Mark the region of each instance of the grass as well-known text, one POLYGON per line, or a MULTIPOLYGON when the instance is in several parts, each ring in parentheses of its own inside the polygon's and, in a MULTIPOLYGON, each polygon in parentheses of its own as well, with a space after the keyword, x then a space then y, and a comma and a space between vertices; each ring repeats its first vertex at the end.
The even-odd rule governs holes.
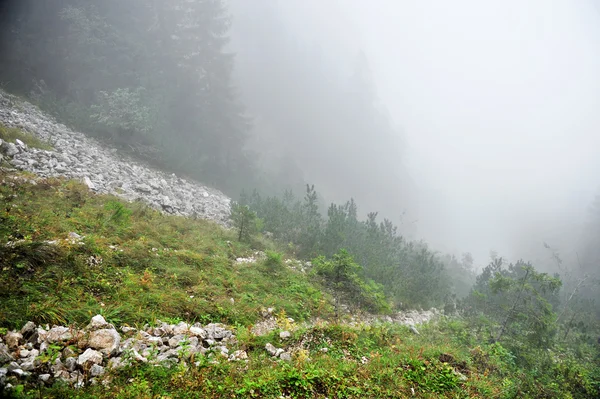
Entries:
POLYGON ((14 397, 29 398, 413 398, 592 398, 599 390, 597 360, 591 357, 584 363, 562 354, 540 353, 539 357, 561 357, 539 371, 520 369, 501 345, 484 343, 460 320, 446 320, 419 327, 420 335, 412 334, 407 327, 391 324, 352 326, 336 322, 318 321, 305 325, 296 322, 308 320, 334 320, 332 301, 311 276, 288 268, 272 242, 253 241, 271 249, 259 264, 238 264, 234 259, 249 256, 256 250, 236 240, 236 234, 208 221, 162 215, 140 203, 126 203, 113 196, 92 195, 82 183, 58 179, 38 179, 27 173, 0 172, 0 331, 21 327, 28 319, 38 323, 84 326, 94 314, 102 314, 110 323, 142 326, 156 321, 223 322, 234 328, 238 343, 231 344, 229 350, 246 350, 249 362, 212 361, 202 355, 199 365, 181 365, 168 369, 137 364, 113 374, 111 386, 95 385, 76 390, 65 386, 17 386, 14 397), (249 333, 267 307, 276 307, 280 328, 292 328, 287 316, 296 320, 291 338, 281 341, 278 330, 261 337, 249 333), (292 351, 292 362, 271 360, 264 348, 267 342, 292 351))
POLYGON ((8 142, 15 143, 17 139, 20 140, 28 146, 34 148, 45 150, 52 150, 53 148, 48 144, 38 138, 34 135, 17 128, 13 127, 7 127, 0 123, 0 139, 8 142))
POLYGON ((93 195, 80 183, 55 179, 39 180, 36 184, 12 179, 18 175, 3 175, 0 189, 0 326, 13 328, 22 326, 27 320, 52 324, 86 324, 91 316, 99 313, 115 324, 142 324, 156 319, 181 318, 192 321, 215 321, 236 325, 246 325, 257 321, 264 306, 282 309, 291 317, 299 320, 330 315, 331 307, 319 288, 298 272, 288 269, 274 273, 264 264, 235 264, 236 257, 252 254, 249 247, 235 240, 234 234, 209 221, 164 216, 140 203, 125 203, 114 197, 93 195), (81 243, 69 241, 71 231, 83 236, 81 243), (18 244, 6 246, 11 241, 18 244), (45 241, 57 241, 50 245, 45 241))

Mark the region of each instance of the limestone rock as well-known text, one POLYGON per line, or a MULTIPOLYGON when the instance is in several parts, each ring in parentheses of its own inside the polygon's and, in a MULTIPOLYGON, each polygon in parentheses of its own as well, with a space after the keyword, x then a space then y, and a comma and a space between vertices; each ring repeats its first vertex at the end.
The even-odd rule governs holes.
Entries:
POLYGON ((113 329, 99 329, 101 330, 92 331, 89 335, 88 346, 95 349, 99 350, 103 354, 111 356, 118 353, 121 337, 117 331, 113 329))
POLYGON ((88 348, 84 353, 80 355, 77 361, 77 364, 85 367, 94 364, 101 364, 103 360, 102 354, 98 351, 88 348))
POLYGON ((10 350, 14 350, 17 349, 20 344, 23 340, 23 335, 19 332, 11 331, 6 334, 4 339, 6 342, 6 344, 10 350))
POLYGON ((90 375, 93 377, 95 377, 103 375, 105 372, 105 368, 97 364, 94 364, 90 369, 90 375))
MULTIPOLYGON (((106 328, 110 326, 106 321, 102 315, 97 315, 93 317, 92 318, 89 324, 87 325, 86 330, 94 330, 106 328)), ((81 236, 77 235, 79 237, 76 239, 81 239, 81 236)), ((69 236, 71 236, 71 234, 77 234, 75 233, 70 233, 69 236)))

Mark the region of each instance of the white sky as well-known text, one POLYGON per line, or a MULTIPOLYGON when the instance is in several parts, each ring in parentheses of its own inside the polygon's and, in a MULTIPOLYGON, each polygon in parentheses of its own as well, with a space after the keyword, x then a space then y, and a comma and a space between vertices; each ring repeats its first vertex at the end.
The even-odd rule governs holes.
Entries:
POLYGON ((423 189, 419 226, 420 234, 438 246, 475 251, 480 259, 492 247, 509 256, 517 256, 517 241, 528 238, 539 241, 557 224, 585 210, 600 184, 600 15, 590 2, 569 0, 527 0, 482 1, 478 0, 431 1, 356 0, 354 15, 365 49, 369 55, 382 98, 397 121, 405 127, 414 178, 423 189), (539 226, 538 237, 532 237, 532 225, 539 226))

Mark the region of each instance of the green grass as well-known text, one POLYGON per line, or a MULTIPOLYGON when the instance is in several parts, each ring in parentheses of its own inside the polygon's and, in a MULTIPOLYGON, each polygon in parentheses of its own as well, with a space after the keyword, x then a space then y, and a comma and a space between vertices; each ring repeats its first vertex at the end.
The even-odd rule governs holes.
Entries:
POLYGON ((114 197, 93 195, 80 183, 55 179, 40 180, 34 185, 28 182, 11 180, 14 175, 4 175, 0 193, 0 326, 13 328, 22 326, 27 320, 52 324, 86 324, 92 315, 100 313, 113 323, 141 324, 155 320, 180 317, 190 321, 215 321, 236 325, 248 325, 258 320, 262 307, 282 309, 291 317, 301 321, 316 316, 326 317, 332 312, 329 302, 318 287, 301 274, 286 268, 273 273, 270 266, 262 264, 235 264, 234 258, 251 254, 250 247, 236 241, 234 234, 209 221, 164 216, 140 203, 125 203, 114 197), (84 236, 82 245, 68 241, 70 231, 84 236), (8 241, 16 241, 18 245, 4 246, 8 241), (43 243, 58 240, 54 246, 43 243))
POLYGON ((9 142, 14 143, 18 139, 30 147, 45 150, 52 150, 53 148, 48 144, 38 138, 34 135, 17 128, 11 127, 7 127, 0 123, 0 139, 9 142))
POLYGON ((21 327, 28 319, 38 323, 86 326, 91 316, 101 313, 110 323, 142 326, 156 321, 223 322, 234 328, 238 342, 229 346, 230 351, 247 350, 249 362, 212 362, 202 356, 199 364, 168 369, 137 365, 118 372, 109 388, 99 385, 76 390, 58 385, 52 387, 18 386, 14 397, 39 398, 341 398, 593 398, 600 388, 600 371, 592 349, 577 358, 568 353, 544 351, 530 354, 545 366, 535 370, 519 368, 511 354, 499 344, 489 344, 458 320, 446 320, 419 327, 420 335, 413 335, 407 327, 390 324, 351 326, 334 322, 318 322, 293 329, 291 338, 282 343, 278 330, 260 338, 250 333, 253 324, 260 320, 263 308, 276 307, 281 328, 289 329, 288 316, 298 321, 315 319, 334 320, 331 298, 323 293, 317 279, 286 267, 276 245, 257 238, 253 242, 269 249, 265 260, 257 264, 236 264, 236 257, 251 255, 255 250, 236 240, 236 234, 211 222, 163 215, 139 203, 126 203, 113 196, 92 195, 82 183, 57 179, 33 179, 29 174, 0 172, 0 331, 21 327), (291 363, 272 360, 264 349, 266 342, 290 349, 293 355, 291 363), (68 239, 72 231, 85 237, 81 241, 68 239))

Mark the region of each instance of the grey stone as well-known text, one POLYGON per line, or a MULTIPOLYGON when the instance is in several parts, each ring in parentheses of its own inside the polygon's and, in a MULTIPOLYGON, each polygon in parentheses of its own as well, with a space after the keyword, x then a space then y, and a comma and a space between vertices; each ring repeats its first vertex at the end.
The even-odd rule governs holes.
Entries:
POLYGON ((11 373, 19 378, 25 378, 32 374, 27 371, 25 371, 19 368, 12 370, 11 373))
POLYGON ((64 367, 70 372, 74 371, 77 365, 78 361, 77 359, 73 357, 70 357, 66 359, 64 363, 64 367))
POLYGON ((101 364, 103 360, 103 358, 102 353, 99 352, 90 348, 88 348, 85 352, 78 357, 77 364, 78 364, 85 367, 85 366, 93 364, 101 364))
POLYGON ((171 348, 174 348, 180 345, 186 338, 186 336, 181 334, 177 335, 175 335, 168 340, 168 343, 171 348))
POLYGON ((152 345, 158 346, 162 346, 163 345, 163 341, 162 338, 158 337, 151 336, 151 337, 146 338, 146 342, 147 342, 152 345))
POLYGON ((280 359, 288 362, 292 360, 291 354, 288 352, 282 352, 279 356, 280 359))
POLYGON ((70 347, 65 347, 62 352, 62 356, 65 358, 74 357, 77 355, 76 351, 75 351, 70 347))
POLYGON ((124 362, 123 362, 122 358, 118 357, 114 357, 114 358, 109 359, 108 366, 109 369, 114 370, 122 368, 126 366, 127 364, 124 362))
POLYGON ((25 371, 32 371, 35 369, 36 365, 35 363, 36 363, 34 359, 27 359, 27 360, 23 362, 20 364, 20 368, 25 371))
POLYGON ((143 357, 137 350, 133 349, 132 352, 132 358, 137 361, 139 362, 146 363, 148 362, 147 358, 143 357))
POLYGON ((232 336, 232 332, 226 329, 221 325, 219 324, 215 324, 211 323, 204 328, 206 330, 208 338, 218 340, 224 339, 224 338, 232 336))
POLYGON ((49 374, 41 374, 38 376, 38 380, 44 383, 48 383, 50 381, 51 375, 49 374))
POLYGON ((23 336, 23 337, 27 337, 31 334, 33 334, 36 330, 36 326, 34 322, 30 321, 28 321, 22 328, 20 332, 23 336))
POLYGON ((7 346, 7 345, 0 343, 0 364, 3 364, 8 362, 14 360, 14 359, 9 350, 7 346))
POLYGON ((15 155, 19 154, 20 150, 19 149, 15 144, 11 143, 5 141, 2 145, 2 151, 6 156, 10 158, 15 156, 15 155))
POLYGON ((9 372, 20 368, 20 365, 16 362, 13 361, 8 364, 7 368, 9 372))
POLYGON ((45 338, 47 342, 51 343, 55 343, 67 341, 73 339, 73 335, 72 330, 68 328, 63 326, 56 326, 51 329, 45 334, 45 338))
POLYGON ((265 346, 265 348, 270 355, 272 356, 276 356, 278 349, 270 343, 267 343, 265 346))
POLYGON ((101 330, 92 331, 89 335, 88 346, 94 349, 99 350, 102 354, 109 355, 114 355, 118 353, 119 347, 121 341, 121 337, 117 331, 113 329, 99 329, 101 330))
POLYGON ((0 144, 0 152, 10 155, 6 158, 14 158, 14 164, 33 173, 82 179, 97 192, 116 194, 127 200, 141 199, 162 212, 188 216, 197 216, 213 220, 224 225, 228 224, 230 199, 223 194, 193 181, 172 176, 152 168, 101 144, 97 141, 60 125, 42 113, 29 103, 15 99, 7 94, 0 91, 0 101, 7 114, 0 114, 0 120, 14 126, 15 114, 26 128, 41 139, 52 143, 56 151, 43 151, 4 142, 0 144), (4 101, 8 98, 14 99, 10 101, 4 101), (114 184, 117 180, 121 184, 114 184))
POLYGON ((132 327, 123 326, 122 325, 121 330, 124 334, 130 334, 138 332, 136 331, 138 330, 132 327))
POLYGON ((99 365, 95 364, 90 368, 90 375, 93 377, 95 377, 103 375, 105 372, 105 368, 99 365))
MULTIPOLYGON (((93 330, 102 329, 110 326, 106 321, 102 315, 97 315, 93 317, 92 318, 89 324, 87 325, 86 330, 93 330)), ((69 233, 69 237, 77 239, 82 239, 80 238, 82 237, 75 233, 69 233), (73 237, 71 237, 71 234, 76 235, 73 237)))
POLYGON ((57 358, 54 363, 51 367, 51 371, 56 375, 58 373, 65 370, 65 367, 61 360, 57 358))
POLYGON ((190 326, 189 332, 193 335, 200 338, 200 339, 204 339, 207 338, 207 332, 203 329, 199 327, 193 326, 191 328, 190 326))
POLYGON ((6 343, 6 344, 10 350, 16 350, 23 340, 23 336, 20 332, 10 331, 5 335, 4 339, 6 343))
POLYGON ((248 359, 248 355, 247 355, 246 351, 240 350, 238 350, 234 352, 229 356, 229 360, 233 361, 237 361, 244 360, 248 359))
POLYGON ((281 339, 287 339, 291 337, 291 333, 288 331, 281 331, 280 334, 279 333, 281 339))
POLYGON ((188 324, 184 322, 181 322, 173 328, 173 333, 176 335, 180 335, 188 333, 189 329, 190 328, 188 324))

